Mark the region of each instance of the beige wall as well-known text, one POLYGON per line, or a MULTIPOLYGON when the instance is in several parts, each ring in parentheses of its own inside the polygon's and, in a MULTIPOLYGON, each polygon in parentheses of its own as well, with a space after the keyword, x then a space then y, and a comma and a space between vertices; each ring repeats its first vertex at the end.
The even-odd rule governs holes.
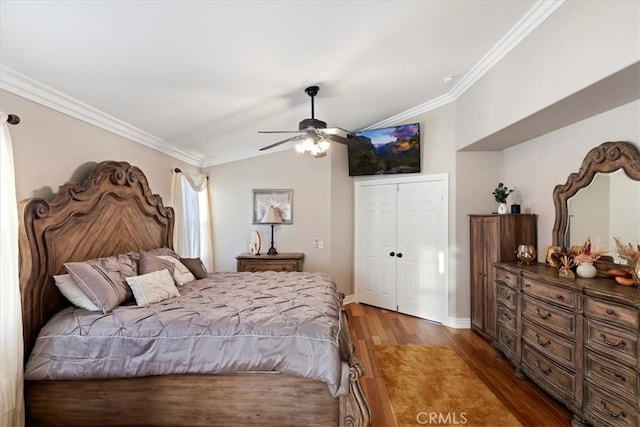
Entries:
POLYGON ((559 8, 465 93, 457 101, 457 134, 456 147, 462 148, 533 114, 640 60, 640 1, 566 1, 559 8))
POLYGON ((0 106, 6 113, 17 114, 21 120, 20 124, 10 127, 12 137, 16 175, 16 190, 18 200, 31 197, 40 197, 50 200, 60 185, 72 180, 83 180, 93 164, 106 160, 126 161, 140 168, 147 177, 152 191, 162 196, 166 205, 170 205, 171 171, 175 166, 188 170, 200 170, 195 167, 137 143, 15 95, 1 89, 0 94, 0 106))
MULTIPOLYGON (((275 225, 274 239, 276 249, 280 252, 302 252, 306 254, 304 268, 308 271, 329 271, 332 248, 331 236, 332 202, 331 198, 332 162, 333 151, 326 157, 317 159, 307 155, 301 155, 292 150, 288 150, 249 159, 206 168, 204 172, 210 176, 210 186, 212 190, 214 234, 214 265, 217 270, 235 271, 235 256, 248 250, 248 239, 251 230, 258 230, 262 237, 262 252, 266 252, 270 244, 270 225, 252 225, 252 189, 293 189, 293 225, 275 225), (313 237, 324 241, 324 249, 318 249, 313 247, 313 237)), ((342 287, 348 287, 348 284, 338 284, 342 287)))
MULTIPOLYGON (((565 183, 569 174, 578 171, 585 156, 590 149, 606 141, 628 141, 634 143, 640 150, 640 101, 631 103, 508 149, 502 153, 503 174, 505 183, 516 186, 522 194, 524 204, 530 207, 533 213, 538 214, 538 244, 539 252, 543 252, 552 240, 552 231, 555 219, 555 211, 552 198, 553 189, 556 185, 565 183)), ((540 253, 539 260, 544 259, 540 253)))

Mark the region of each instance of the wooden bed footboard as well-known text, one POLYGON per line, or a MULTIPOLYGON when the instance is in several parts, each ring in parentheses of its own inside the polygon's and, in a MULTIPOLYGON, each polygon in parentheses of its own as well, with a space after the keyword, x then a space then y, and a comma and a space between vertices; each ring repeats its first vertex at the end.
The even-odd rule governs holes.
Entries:
POLYGON ((238 426, 242 425, 265 426, 345 426, 362 427, 371 425, 371 416, 359 380, 364 373, 364 367, 354 359, 350 368, 350 395, 333 398, 324 382, 272 372, 264 373, 243 373, 227 375, 174 375, 119 379, 87 380, 25 381, 26 426, 113 426, 118 425, 141 426, 206 426, 215 425, 238 426))

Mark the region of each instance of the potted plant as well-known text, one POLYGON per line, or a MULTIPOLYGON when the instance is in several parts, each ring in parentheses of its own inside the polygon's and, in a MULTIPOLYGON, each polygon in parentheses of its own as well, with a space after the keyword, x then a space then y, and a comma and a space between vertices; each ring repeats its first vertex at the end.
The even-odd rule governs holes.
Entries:
POLYGON ((515 190, 509 189, 501 181, 492 193, 494 195, 495 201, 499 203, 498 210, 498 214, 507 214, 507 207, 506 203, 507 197, 515 190))

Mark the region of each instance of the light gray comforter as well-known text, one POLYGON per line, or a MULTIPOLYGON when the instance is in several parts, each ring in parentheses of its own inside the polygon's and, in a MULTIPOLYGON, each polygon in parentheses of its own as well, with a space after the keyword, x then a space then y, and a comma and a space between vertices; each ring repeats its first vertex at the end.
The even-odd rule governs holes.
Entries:
POLYGON ((326 382, 333 396, 348 394, 348 373, 349 339, 334 281, 324 273, 301 273, 264 272, 260 273, 213 273, 208 278, 190 282, 180 289, 180 296, 146 307, 131 305, 119 306, 110 314, 69 307, 54 316, 41 331, 26 367, 25 376, 26 380, 87 379, 194 373, 226 373, 256 371, 274 371, 301 376, 326 382))

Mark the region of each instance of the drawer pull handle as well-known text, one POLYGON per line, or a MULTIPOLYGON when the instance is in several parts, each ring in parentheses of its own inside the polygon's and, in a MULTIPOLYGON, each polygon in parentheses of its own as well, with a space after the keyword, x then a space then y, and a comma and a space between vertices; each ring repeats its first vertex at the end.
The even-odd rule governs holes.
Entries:
POLYGON ((525 288, 528 288, 532 286, 528 283, 525 283, 524 287, 525 285, 525 288))
POLYGON ((536 366, 540 372, 541 372, 546 375, 550 373, 551 372, 551 368, 544 369, 541 367, 541 363, 538 359, 536 362, 536 366))
POLYGON ((508 313, 504 312, 503 313, 503 317, 510 321, 512 320, 512 318, 508 313))
POLYGON ((556 299, 563 300, 564 298, 564 296, 560 294, 557 294, 555 295, 556 299))
POLYGON ((612 412, 607 406, 606 402, 603 400, 601 400, 601 404, 603 409, 605 413, 611 417, 616 418, 620 417, 621 416, 626 419, 626 413, 622 410, 621 410, 617 413, 612 412))
POLYGON ((609 375, 614 376, 619 379, 623 382, 626 382, 626 378, 624 375, 610 371, 610 370, 604 367, 601 367, 600 369, 602 373, 609 375))
POLYGON ((540 334, 536 334, 536 340, 538 344, 544 347, 546 347, 550 345, 551 343, 551 341, 547 339, 547 341, 545 342, 542 341, 539 335, 540 334))
POLYGON ((612 315, 616 312, 612 309, 607 309, 606 312, 608 315, 612 315))
POLYGON ((543 320, 547 320, 548 319, 551 317, 551 313, 549 312, 545 313, 547 314, 542 315, 540 309, 538 308, 536 308, 537 316, 543 320))
POLYGON ((613 347, 625 346, 626 344, 626 342, 625 341, 621 339, 616 343, 609 341, 604 333, 601 333, 600 335, 604 344, 608 346, 613 347))

